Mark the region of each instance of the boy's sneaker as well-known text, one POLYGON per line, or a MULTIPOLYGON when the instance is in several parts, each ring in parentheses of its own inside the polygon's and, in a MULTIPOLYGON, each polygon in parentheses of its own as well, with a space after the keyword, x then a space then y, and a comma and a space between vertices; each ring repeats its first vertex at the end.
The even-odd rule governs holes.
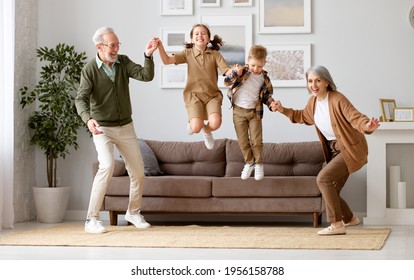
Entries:
POLYGON ((255 180, 259 180, 263 179, 264 175, 264 173, 263 164, 255 164, 254 171, 255 169, 255 176, 254 174, 255 180))
POLYGON ((191 128, 190 123, 188 123, 187 127, 187 131, 188 135, 193 135, 194 132, 193 132, 191 128))
POLYGON ((204 137, 205 147, 206 145, 207 149, 212 150, 214 147, 214 139, 211 132, 209 133, 203 133, 204 137))
POLYGON ((149 228, 150 226, 150 224, 146 222, 145 218, 138 212, 138 213, 133 215, 128 212, 125 215, 125 220, 131 223, 137 228, 149 228))
POLYGON ((255 166, 254 164, 245 164, 241 174, 241 179, 245 180, 248 179, 251 175, 252 171, 254 170, 255 166))
POLYGON ((85 223, 85 231, 89 233, 101 234, 106 232, 106 230, 102 224, 102 222, 98 220, 94 219, 87 219, 85 223))

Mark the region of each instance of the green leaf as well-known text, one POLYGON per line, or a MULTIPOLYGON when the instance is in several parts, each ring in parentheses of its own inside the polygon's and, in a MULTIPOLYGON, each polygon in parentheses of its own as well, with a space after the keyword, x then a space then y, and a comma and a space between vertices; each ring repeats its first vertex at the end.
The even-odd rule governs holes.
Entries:
MULTIPOLYGON (((46 46, 36 49, 36 56, 42 64, 40 73, 40 77, 34 88, 30 90, 28 86, 24 86, 20 88, 21 97, 20 104, 23 108, 36 102, 38 110, 34 111, 28 122, 28 126, 34 131, 30 142, 43 150, 45 155, 48 160, 57 159, 58 157, 65 158, 69 153, 71 147, 78 149, 77 138, 77 132, 80 127, 86 127, 77 113, 74 105, 74 101, 79 83, 81 71, 85 64, 87 58, 84 52, 76 52, 75 46, 70 46, 63 43, 59 43, 53 49, 46 46)), ((48 172, 48 182, 56 182, 53 177, 56 172, 48 172)), ((55 165, 50 165, 54 168, 55 165)))

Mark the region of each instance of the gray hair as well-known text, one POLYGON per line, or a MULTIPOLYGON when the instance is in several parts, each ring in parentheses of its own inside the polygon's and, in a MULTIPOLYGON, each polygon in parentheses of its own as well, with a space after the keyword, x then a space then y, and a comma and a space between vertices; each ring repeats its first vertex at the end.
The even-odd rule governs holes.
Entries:
POLYGON ((328 69, 323 66, 311 66, 306 72, 306 82, 308 79, 308 74, 310 73, 314 73, 320 77, 321 79, 325 80, 328 84, 327 90, 336 90, 336 86, 334 82, 328 69))
POLYGON ((114 32, 113 28, 105 26, 98 29, 94 34, 92 38, 92 42, 93 41, 95 45, 101 43, 103 43, 103 38, 102 38, 104 34, 110 33, 114 33, 114 32))

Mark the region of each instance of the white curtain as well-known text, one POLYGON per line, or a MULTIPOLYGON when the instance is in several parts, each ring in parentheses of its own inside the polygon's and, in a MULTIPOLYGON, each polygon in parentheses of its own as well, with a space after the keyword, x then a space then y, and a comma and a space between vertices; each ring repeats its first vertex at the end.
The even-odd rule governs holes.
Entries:
POLYGON ((13 204, 13 185, 14 181, 13 174, 14 132, 13 126, 14 122, 14 44, 14 38, 15 0, 1 0, 0 3, 0 229, 13 228, 14 219, 13 204))

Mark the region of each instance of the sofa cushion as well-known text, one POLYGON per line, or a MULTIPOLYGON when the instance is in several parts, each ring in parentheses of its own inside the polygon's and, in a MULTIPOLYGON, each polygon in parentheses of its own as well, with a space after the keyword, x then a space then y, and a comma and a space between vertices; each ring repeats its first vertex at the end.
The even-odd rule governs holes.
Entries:
POLYGON ((162 197, 212 197, 212 181, 213 177, 201 176, 160 176, 158 177, 151 177, 145 178, 144 183, 143 196, 162 197))
MULTIPOLYGON (((265 176, 316 176, 321 169, 324 162, 325 162, 320 142, 316 141, 311 141, 307 142, 273 143, 264 143, 263 151, 264 169, 265 176)), ((226 143, 226 153, 227 163, 225 177, 233 177, 240 176, 244 164, 244 160, 239 146, 237 141, 235 140, 228 139, 226 143)))
MULTIPOLYGON (((155 176, 153 177, 147 177, 144 179, 143 196, 164 197, 211 197, 212 194, 211 189, 212 181, 213 177, 197 176, 155 176)), ((129 196, 130 180, 128 176, 124 176, 122 177, 113 177, 110 182, 107 188, 106 193, 107 196, 129 196)))
POLYGON ((226 177, 217 179, 213 179, 212 186, 212 195, 215 197, 317 197, 322 195, 317 185, 315 176, 267 176, 262 179, 263 180, 257 181, 253 179, 242 180, 238 177, 226 177))
POLYGON ((199 176, 213 176, 220 177, 224 176, 226 163, 226 155, 225 151, 227 139, 216 139, 214 149, 208 150, 205 146, 204 142, 182 142, 166 141, 146 140, 146 142, 152 149, 158 161, 161 171, 166 175, 199 176))
MULTIPOLYGON (((126 176, 128 175, 126 170, 125 165, 122 159, 115 158, 114 161, 114 166, 113 177, 126 176)), ((93 176, 95 176, 97 172, 99 167, 99 163, 98 161, 94 161, 92 167, 92 172, 93 176)))
POLYGON ((142 156, 144 164, 144 175, 147 176, 156 176, 161 175, 163 174, 159 166, 158 161, 154 153, 147 143, 146 143, 144 139, 138 139, 138 141, 142 156))
MULTIPOLYGON (((112 176, 114 177, 123 176, 127 175, 127 171, 126 170, 125 165, 122 159, 115 159, 114 162, 115 166, 114 167, 114 171, 112 176)), ((98 169, 96 167, 96 171, 95 169, 94 173, 95 175, 98 169)), ((97 166, 98 168, 99 164, 97 161, 97 166)))
MULTIPOLYGON (((168 214, 197 214, 195 213, 214 215, 214 214, 223 215, 227 214, 233 216, 237 215, 244 216, 249 216, 253 214, 266 215, 286 215, 302 213, 322 212, 324 208, 323 204, 322 197, 317 197, 279 198, 196 198, 156 197, 145 197, 142 202, 142 206, 141 211, 145 214, 159 213, 168 214)), ((104 210, 117 211, 125 211, 128 207, 129 197, 109 196, 105 196, 104 205, 104 210)))

